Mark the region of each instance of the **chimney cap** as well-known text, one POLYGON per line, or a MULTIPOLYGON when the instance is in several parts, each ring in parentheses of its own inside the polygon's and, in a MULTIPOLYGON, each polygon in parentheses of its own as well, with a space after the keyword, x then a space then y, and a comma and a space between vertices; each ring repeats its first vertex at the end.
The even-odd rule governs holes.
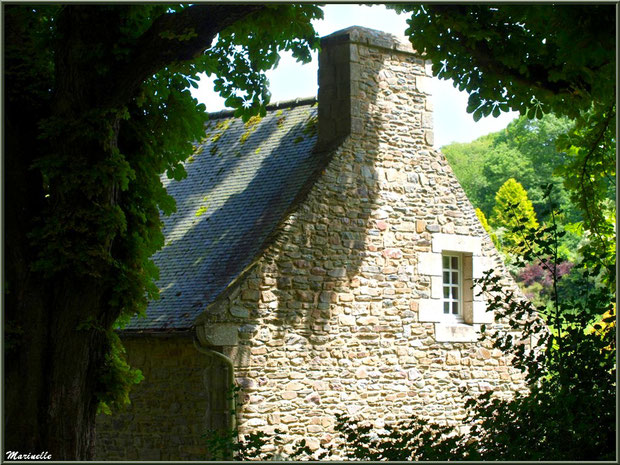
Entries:
POLYGON ((361 43, 370 46, 412 54, 420 56, 419 52, 415 51, 407 38, 403 36, 399 36, 389 33, 359 26, 352 26, 338 31, 326 36, 321 39, 321 45, 325 44, 337 42, 361 43))

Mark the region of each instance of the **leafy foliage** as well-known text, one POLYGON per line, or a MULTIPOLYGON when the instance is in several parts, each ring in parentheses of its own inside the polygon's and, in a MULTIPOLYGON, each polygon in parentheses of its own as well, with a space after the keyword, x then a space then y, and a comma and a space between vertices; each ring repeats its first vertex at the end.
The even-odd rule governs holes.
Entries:
MULTIPOLYGON (((566 263, 560 261, 558 251, 562 232, 552 223, 538 230, 526 229, 523 237, 530 253, 524 254, 521 264, 533 261, 543 270, 551 296, 550 303, 540 305, 536 308, 529 302, 511 303, 511 296, 507 294, 501 308, 494 302, 496 317, 508 319, 511 328, 522 328, 521 338, 525 343, 529 337, 535 336, 536 345, 528 350, 508 332, 494 335, 494 346, 515 353, 515 366, 526 370, 530 388, 528 395, 519 395, 509 403, 489 398, 471 404, 474 408, 471 420, 478 421, 472 431, 481 450, 468 452, 468 457, 489 460, 507 459, 534 460, 549 459, 568 460, 613 459, 615 452, 615 413, 608 407, 615 397, 615 379, 616 363, 615 352, 605 349, 615 347, 615 326, 607 326, 597 334, 589 331, 590 327, 606 315, 607 322, 616 318, 612 290, 603 286, 593 287, 587 279, 578 283, 579 292, 588 299, 573 300, 573 295, 560 292, 562 279, 568 276, 566 263)), ((502 292, 501 286, 488 277, 483 285, 490 291, 502 292)), ((587 271, 591 264, 585 259, 575 266, 587 271)))
MULTIPOLYGON (((549 271, 539 263, 530 263, 523 268, 519 273, 517 277, 517 281, 521 286, 526 296, 536 305, 542 305, 552 296, 553 288, 553 278, 549 271)), ((570 272, 574 264, 568 261, 564 261, 558 264, 557 271, 558 277, 562 277, 570 272)))
POLYGON ((111 331, 108 336, 113 345, 111 350, 106 356, 105 363, 101 370, 99 378, 99 389, 97 393, 97 397, 99 401, 98 409, 98 413, 111 414, 113 410, 117 410, 130 403, 129 394, 132 385, 140 383, 144 378, 140 370, 131 368, 127 363, 124 357, 125 350, 117 334, 111 331))
POLYGON ((515 110, 532 118, 551 112, 573 118, 590 109, 593 101, 615 101, 615 19, 613 5, 441 5, 399 4, 392 7, 400 12, 411 12, 407 34, 418 50, 424 51, 433 62, 433 73, 443 79, 453 79, 460 89, 470 92, 468 108, 476 120, 483 116, 498 116, 502 111, 515 110))
POLYGON ((226 105, 235 108, 235 116, 241 116, 245 121, 259 113, 261 117, 266 115, 265 105, 271 100, 267 80, 263 72, 278 65, 280 51, 291 51, 293 56, 300 62, 306 63, 311 60, 310 50, 318 48, 319 40, 310 22, 310 20, 324 17, 322 11, 317 5, 291 5, 285 8, 269 5, 255 16, 252 21, 239 22, 228 28, 219 35, 217 44, 206 52, 203 59, 205 72, 216 75, 215 88, 225 100, 226 105))

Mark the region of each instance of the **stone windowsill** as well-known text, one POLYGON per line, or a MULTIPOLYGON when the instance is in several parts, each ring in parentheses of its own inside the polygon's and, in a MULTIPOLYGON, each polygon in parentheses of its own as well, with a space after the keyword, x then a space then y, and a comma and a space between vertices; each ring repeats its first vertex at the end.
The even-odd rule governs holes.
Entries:
POLYGON ((463 323, 440 323, 435 323, 435 338, 437 342, 476 342, 479 338, 479 333, 480 325, 476 324, 471 325, 463 323))

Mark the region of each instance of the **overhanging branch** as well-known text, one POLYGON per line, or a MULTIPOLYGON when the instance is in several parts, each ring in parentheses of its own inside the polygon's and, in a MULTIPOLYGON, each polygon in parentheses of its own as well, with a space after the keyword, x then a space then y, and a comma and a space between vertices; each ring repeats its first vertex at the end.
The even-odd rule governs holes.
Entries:
POLYGON ((140 84, 159 70, 175 62, 191 60, 210 47, 216 35, 232 24, 264 8, 263 4, 199 4, 182 9, 178 12, 165 14, 156 19, 149 29, 138 39, 125 65, 116 70, 110 80, 111 87, 115 91, 109 96, 106 106, 111 107, 122 105, 129 99, 140 84), (189 34, 193 37, 181 40, 177 37, 189 34))

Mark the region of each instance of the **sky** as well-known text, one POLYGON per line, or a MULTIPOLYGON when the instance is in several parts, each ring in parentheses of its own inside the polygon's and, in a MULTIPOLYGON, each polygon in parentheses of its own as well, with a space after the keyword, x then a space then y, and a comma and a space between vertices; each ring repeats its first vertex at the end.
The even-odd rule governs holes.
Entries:
MULTIPOLYGON (((466 110, 468 96, 466 92, 459 92, 450 81, 433 78, 431 87, 432 99, 434 106, 434 136, 436 148, 455 142, 470 142, 483 135, 503 129, 519 114, 515 112, 503 113, 497 118, 490 116, 475 122, 472 117, 466 110)), ((384 5, 328 4, 323 8, 324 19, 313 22, 316 31, 321 37, 351 26, 361 26, 388 32, 402 36, 407 27, 406 20, 408 15, 398 15, 395 11, 386 9, 384 5)), ((288 54, 283 54, 277 69, 267 72, 272 95, 271 103, 316 96, 317 92, 317 54, 314 52, 312 62, 304 65, 298 63, 288 54)), ((224 108, 223 100, 213 90, 213 80, 204 75, 200 82, 199 88, 192 91, 193 96, 206 105, 209 112, 218 111, 224 108)))

